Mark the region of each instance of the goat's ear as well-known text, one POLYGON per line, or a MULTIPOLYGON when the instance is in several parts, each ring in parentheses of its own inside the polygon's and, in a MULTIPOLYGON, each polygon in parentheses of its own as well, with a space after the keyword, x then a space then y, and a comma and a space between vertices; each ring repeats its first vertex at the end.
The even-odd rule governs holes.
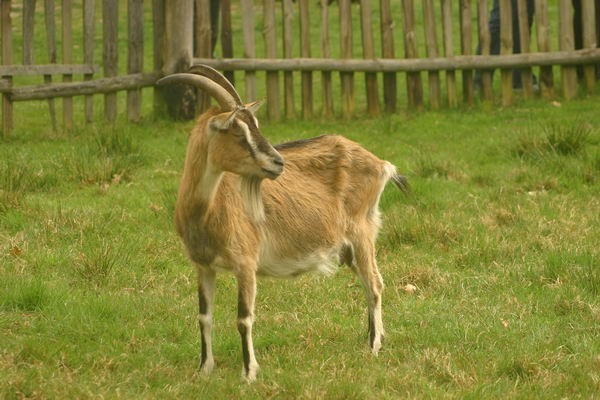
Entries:
POLYGON ((228 113, 223 113, 213 118, 211 122, 212 127, 218 130, 226 130, 230 128, 234 121, 236 116, 239 109, 236 109, 228 113))
POLYGON ((251 112, 254 116, 258 110, 266 101, 266 99, 261 99, 263 100, 259 100, 246 104, 245 103, 245 108, 251 112))

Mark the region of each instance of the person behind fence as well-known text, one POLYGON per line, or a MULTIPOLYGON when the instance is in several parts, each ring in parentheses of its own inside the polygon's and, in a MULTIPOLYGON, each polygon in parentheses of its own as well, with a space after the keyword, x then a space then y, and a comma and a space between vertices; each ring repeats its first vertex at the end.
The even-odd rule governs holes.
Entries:
MULTIPOLYGON (((583 36, 582 13, 582 0, 572 0, 573 8, 573 19, 575 50, 584 48, 583 36)), ((600 0, 595 0, 595 27, 596 47, 600 47, 600 0)), ((583 78, 583 66, 577 66, 577 74, 579 79, 583 78)), ((600 64, 596 64, 596 78, 600 80, 600 64)))
MULTIPOLYGON (((500 46, 501 42, 500 33, 501 26, 499 0, 494 0, 490 14, 488 27, 490 35, 490 55, 496 55, 500 54, 500 46)), ((513 54, 517 54, 521 53, 521 44, 519 28, 519 22, 517 0, 511 0, 512 14, 512 27, 513 49, 513 54)), ((532 25, 535 9, 534 0, 527 0, 526 4, 528 23, 530 30, 532 25)), ((516 68, 513 73, 513 88, 521 88, 522 84, 521 71, 516 68)), ((477 71, 475 78, 476 85, 480 84, 480 71, 477 71)), ((481 44, 478 44, 476 54, 481 55, 481 44)), ((537 80, 534 75, 534 82, 537 80)))

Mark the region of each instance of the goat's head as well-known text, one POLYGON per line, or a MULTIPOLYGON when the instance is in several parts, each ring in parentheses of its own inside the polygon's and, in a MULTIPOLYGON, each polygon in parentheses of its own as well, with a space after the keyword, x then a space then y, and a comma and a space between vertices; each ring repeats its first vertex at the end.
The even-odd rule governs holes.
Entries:
POLYGON ((181 83, 193 85, 204 91, 216 100, 219 104, 220 110, 208 119, 205 130, 200 133, 206 135, 208 158, 213 167, 223 171, 235 173, 244 177, 276 179, 283 171, 284 163, 283 158, 265 138, 260 132, 258 121, 254 115, 264 101, 260 101, 244 104, 233 86, 222 74, 208 66, 196 65, 190 69, 190 73, 180 73, 167 76, 158 81, 159 85, 175 83, 181 83))

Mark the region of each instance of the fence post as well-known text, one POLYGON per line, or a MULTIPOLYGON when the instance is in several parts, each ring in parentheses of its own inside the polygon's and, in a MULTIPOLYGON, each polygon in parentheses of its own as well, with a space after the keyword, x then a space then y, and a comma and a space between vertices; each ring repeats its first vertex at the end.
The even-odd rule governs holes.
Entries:
MULTIPOLYGON (((470 0, 460 0, 460 18, 461 44, 462 55, 472 55, 471 19, 471 4, 470 0)), ((474 104, 474 86, 473 71, 470 69, 466 69, 462 71, 463 81, 463 93, 465 102, 469 105, 474 104)))
MULTIPOLYGON (((427 56, 430 58, 434 58, 438 57, 438 53, 437 34, 434 9, 432 0, 423 0, 423 9, 426 46, 427 56)), ((440 96, 441 98, 440 87, 439 72, 435 71, 430 71, 428 74, 429 85, 430 105, 432 109, 437 110, 440 106, 440 96)))
MULTIPOLYGON (((162 71, 164 63, 165 31, 165 5, 164 0, 152 0, 153 50, 153 71, 157 72, 162 71)), ((153 93, 153 111, 155 116, 160 115, 164 115, 166 112, 167 106, 164 89, 156 86, 154 86, 153 93)))
MULTIPOLYGON (((574 50, 573 12, 571 0, 559 0, 559 23, 560 51, 567 51, 574 50)), ((573 66, 567 66, 565 65, 561 67, 563 94, 566 99, 571 99, 575 97, 577 93, 577 81, 576 68, 573 66)))
MULTIPOLYGON (((56 63, 57 58, 56 51, 56 34, 55 11, 55 5, 54 0, 45 0, 44 3, 45 25, 46 31, 46 42, 48 58, 49 63, 53 64, 56 63)), ((52 98, 48 98, 48 104, 52 127, 55 133, 57 130, 57 126, 55 100, 52 98)), ((48 84, 52 82, 52 75, 44 75, 44 83, 48 84)))
MULTIPOLYGON (((380 0, 380 16, 381 34, 382 56, 384 58, 395 58, 394 45, 394 36, 393 31, 394 23, 393 21, 390 0, 380 0)), ((397 86, 396 73, 383 73, 383 91, 385 111, 392 113, 396 111, 397 97, 397 86)))
MULTIPOLYGON (((83 7, 83 29, 84 39, 83 41, 84 63, 92 66, 94 57, 94 43, 95 21, 95 0, 84 0, 83 7)), ((85 119, 86 123, 91 123, 93 120, 94 109, 93 102, 93 95, 85 95, 85 119)), ((84 74, 84 80, 88 81, 93 79, 93 74, 84 74)))
MULTIPOLYGON (((530 40, 529 17, 528 7, 525 0, 518 0, 517 5, 518 9, 519 33, 521 53, 526 54, 530 52, 530 40)), ((526 100, 533 96, 533 77, 531 67, 521 68, 521 76, 523 91, 523 96, 526 100)))
MULTIPOLYGON (((0 17, 2 29, 2 63, 5 65, 12 64, 12 26, 10 13, 11 5, 11 0, 1 0, 0 7, 0 17)), ((11 133, 13 126, 13 106, 9 94, 3 94, 2 99, 2 128, 3 136, 7 137, 11 133)), ((12 85, 12 77, 2 77, 3 80, 7 81, 8 86, 12 85)))
MULTIPOLYGON (((550 29, 548 15, 548 9, 547 0, 535 0, 535 14, 538 48, 539 52, 550 52, 550 46, 549 33, 550 29)), ((542 66, 540 69, 540 89, 543 97, 548 98, 553 97, 553 79, 552 66, 542 66)))
MULTIPOLYGON (((117 48, 118 38, 118 4, 117 0, 102 0, 102 7, 103 29, 103 59, 104 77, 111 77, 117 76, 118 72, 118 52, 117 48)), ((114 122, 117 116, 117 92, 104 94, 104 114, 107 121, 114 122)))
MULTIPOLYGON (((374 41, 373 37, 372 28, 370 0, 360 0, 361 24, 362 42, 363 52, 364 59, 374 59, 375 57, 374 41)), ((377 84, 377 77, 376 73, 365 73, 365 85, 367 92, 367 110, 369 115, 373 117, 380 114, 380 108, 377 84)))
MULTIPOLYGON (((501 1, 499 5, 500 13, 500 34, 501 42, 500 55, 509 55, 513 53, 512 16, 512 6, 510 1, 501 1)), ((506 68, 501 70, 501 86, 502 106, 506 107, 512 105, 512 94, 513 90, 512 86, 513 76, 513 70, 506 68)))
MULTIPOLYGON (((242 15, 242 28, 243 34, 244 56, 246 58, 255 58, 255 37, 254 30, 255 26, 254 22, 253 1, 251 0, 240 0, 240 8, 242 15)), ((256 75, 254 71, 245 71, 245 95, 244 97, 246 101, 251 101, 256 100, 256 75)))
MULTIPOLYGON (((351 12, 351 5, 350 0, 339 0, 340 18, 341 57, 342 59, 347 58, 352 58, 352 31, 351 25, 352 21, 351 12)), ((351 118, 354 112, 353 73, 351 72, 340 72, 342 104, 342 111, 344 118, 351 118)))
MULTIPOLYGON (((221 20, 221 40, 222 54, 223 58, 233 58, 233 40, 232 35, 231 4, 231 0, 220 0, 221 20)), ((224 74, 229 81, 235 86, 234 71, 225 71, 224 74)))
MULTIPOLYGON (((144 31, 143 16, 143 0, 128 0, 128 66, 127 71, 129 74, 136 73, 141 73, 143 70, 143 51, 144 45, 143 35, 144 31)), ((139 122, 141 115, 141 99, 142 93, 141 89, 134 89, 127 92, 127 111, 129 121, 135 122, 139 122)))
MULTIPOLYGON (((418 53, 416 39, 416 33, 414 29, 414 8, 412 0, 403 0, 403 14, 404 18, 403 23, 404 33, 405 55, 406 58, 418 58, 418 53)), ((409 106, 418 109, 422 109, 423 99, 423 93, 421 77, 419 72, 407 72, 407 90, 409 106)))
MULTIPOLYGON (((309 11, 309 5, 308 0, 299 0, 300 28, 300 53, 302 58, 311 58, 310 34, 309 11)), ((302 108, 302 118, 307 119, 312 118, 313 114, 313 92, 312 88, 313 84, 312 73, 311 71, 301 71, 301 86, 302 108)))
MULTIPOLYGON (((283 48, 284 58, 291 59, 293 56, 293 7, 292 0, 282 0, 283 48)), ((284 101, 285 103, 284 108, 286 117, 291 118, 295 117, 294 85, 293 84, 293 72, 289 71, 284 71, 284 101)))
MULTIPOLYGON (((442 18, 444 51, 445 57, 450 57, 454 56, 453 42, 452 31, 453 33, 452 18, 452 13, 451 0, 442 0, 442 18)), ((448 107, 456 107, 458 103, 456 88, 456 75, 455 70, 446 70, 447 89, 448 107)))
MULTIPOLYGON (((165 35, 162 49, 163 53, 162 58, 164 62, 161 72, 165 75, 187 71, 191 65, 193 50, 193 27, 194 5, 193 0, 166 0, 165 5, 165 35)), ((165 88, 163 93, 169 115, 174 118, 192 119, 196 110, 195 89, 187 85, 172 85, 165 88)))
MULTIPOLYGON (((321 14, 321 33, 320 37, 321 41, 321 56, 324 58, 331 58, 331 53, 329 29, 329 13, 328 0, 320 0, 321 14)), ((332 77, 331 71, 321 71, 322 88, 323 108, 322 115, 325 117, 331 117, 334 115, 333 106, 332 77)))
MULTIPOLYGON (((582 1, 581 4, 582 10, 581 14, 582 14, 583 46, 585 48, 591 48, 598 47, 596 32, 598 28, 596 24, 600 24, 600 20, 595 17, 600 16, 600 12, 595 8, 595 3, 592 1, 582 1)), ((593 93, 596 79, 596 71, 597 65, 592 64, 584 65, 584 76, 586 85, 586 89, 589 94, 593 93)))
MULTIPOLYGON (((264 0, 264 33, 266 58, 277 58, 275 8, 275 4, 274 0, 264 0)), ((276 71, 270 71, 266 73, 267 89, 267 108, 268 118, 271 120, 278 120, 280 117, 279 81, 279 73, 276 71)))
MULTIPOLYGON (((208 0, 195 0, 194 38, 194 56, 202 58, 212 58, 212 31, 213 27, 211 25, 211 2, 208 0)), ((196 112, 203 112, 209 108, 210 104, 210 96, 200 89, 196 90, 197 101, 196 104, 197 108, 196 112)))
MULTIPOLYGON (((62 55, 63 57, 62 62, 65 64, 71 64, 73 61, 73 41, 72 18, 72 0, 62 0, 62 55)), ((63 128, 68 131, 72 129, 73 125, 73 97, 63 97, 63 128)), ((63 82, 72 82, 74 77, 70 74, 65 74, 63 77, 63 82)))
MULTIPOLYGON (((489 28, 489 24, 487 0, 478 0, 478 6, 477 10, 478 14, 478 25, 480 49, 482 55, 489 56, 490 52, 491 38, 489 28)), ((489 70, 480 70, 480 83, 481 93, 484 100, 489 102, 493 101, 492 78, 492 72, 489 70)))

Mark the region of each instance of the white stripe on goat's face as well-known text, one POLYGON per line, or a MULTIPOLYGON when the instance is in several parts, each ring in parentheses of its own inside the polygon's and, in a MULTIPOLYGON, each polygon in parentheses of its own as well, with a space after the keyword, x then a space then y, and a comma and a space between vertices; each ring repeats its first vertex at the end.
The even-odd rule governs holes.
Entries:
POLYGON ((253 104, 228 112, 217 115, 209 122, 210 132, 209 155, 211 164, 219 170, 230 172, 246 177, 264 178, 275 179, 283 172, 283 158, 262 135, 258 128, 258 122, 253 113, 253 104))

